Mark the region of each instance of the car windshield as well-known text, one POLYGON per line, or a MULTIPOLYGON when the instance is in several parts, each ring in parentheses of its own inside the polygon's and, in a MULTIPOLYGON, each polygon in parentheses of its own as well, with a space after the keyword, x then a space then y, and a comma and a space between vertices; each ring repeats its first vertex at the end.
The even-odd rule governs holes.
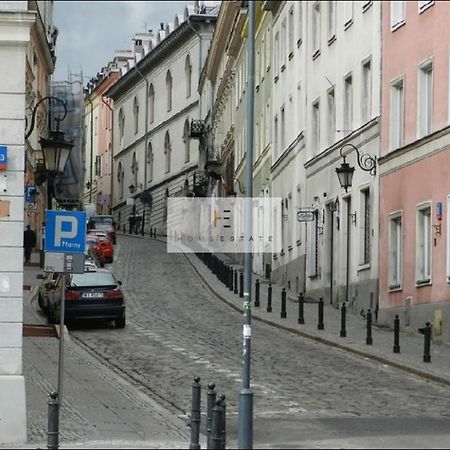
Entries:
POLYGON ((117 285, 117 283, 113 276, 108 272, 87 272, 83 274, 73 274, 71 278, 71 286, 76 287, 85 287, 106 286, 110 286, 117 285))

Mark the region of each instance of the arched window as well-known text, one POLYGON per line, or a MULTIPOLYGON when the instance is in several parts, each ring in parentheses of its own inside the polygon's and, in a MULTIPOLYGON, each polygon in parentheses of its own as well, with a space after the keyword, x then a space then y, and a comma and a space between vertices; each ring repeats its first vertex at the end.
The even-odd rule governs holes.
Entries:
POLYGON ((165 161, 165 171, 166 173, 170 172, 171 168, 171 147, 169 131, 167 131, 165 135, 164 145, 165 161))
POLYGON ((119 188, 120 198, 123 198, 124 188, 124 171, 123 167, 122 162, 119 162, 117 173, 117 177, 119 185, 119 188))
POLYGON ((134 97, 133 106, 134 122, 134 126, 135 130, 134 131, 136 135, 138 133, 139 119, 139 105, 137 97, 134 97))
POLYGON ((131 169, 133 176, 133 183, 136 188, 137 186, 138 166, 138 162, 136 157, 136 153, 133 153, 131 169))
POLYGON ((167 102, 167 111, 171 111, 172 107, 172 77, 169 69, 166 74, 166 82, 167 102))
POLYGON ((186 119, 185 123, 184 124, 183 134, 183 138, 185 153, 185 161, 186 163, 190 161, 190 150, 189 125, 189 119, 186 119))
POLYGON ((153 123, 154 121, 154 115, 155 95, 154 91, 153 84, 150 84, 149 89, 149 94, 148 92, 149 98, 149 119, 150 123, 153 123))
POLYGON ((119 138, 120 146, 122 149, 123 145, 124 135, 125 117, 122 107, 119 112, 118 120, 119 132, 119 138))
POLYGON ((186 57, 185 62, 185 70, 186 90, 186 98, 189 98, 191 95, 191 87, 192 79, 191 81, 192 75, 192 68, 190 60, 190 56, 189 53, 186 57))
POLYGON ((153 153, 152 144, 150 141, 148 144, 147 154, 148 174, 148 180, 151 181, 153 180, 153 166, 154 158, 153 153))

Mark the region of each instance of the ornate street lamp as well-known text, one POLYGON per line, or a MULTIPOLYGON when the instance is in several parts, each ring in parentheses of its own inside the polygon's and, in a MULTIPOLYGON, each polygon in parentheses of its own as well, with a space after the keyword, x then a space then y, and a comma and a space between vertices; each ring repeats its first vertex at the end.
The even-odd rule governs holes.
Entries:
POLYGON ((376 175, 376 157, 371 155, 365 154, 360 154, 358 148, 352 144, 348 143, 340 148, 340 154, 343 159, 341 166, 335 169, 341 186, 347 192, 349 187, 351 187, 352 183, 353 176, 355 168, 349 165, 346 161, 346 156, 342 153, 344 148, 348 146, 355 150, 357 153, 357 161, 359 166, 362 170, 367 171, 372 175, 376 175))
POLYGON ((54 193, 54 186, 56 177, 62 175, 74 143, 66 140, 63 132, 59 130, 59 123, 64 120, 67 114, 67 108, 64 101, 54 96, 48 96, 41 99, 34 107, 32 113, 32 118, 30 128, 24 138, 28 138, 34 130, 36 114, 38 106, 46 100, 50 101, 54 100, 60 103, 64 108, 64 112, 63 116, 54 118, 57 124, 56 131, 51 131, 51 120, 50 113, 48 118, 49 130, 49 134, 48 138, 40 138, 39 142, 42 148, 44 164, 47 174, 48 191, 47 202, 47 210, 52 208, 50 185, 54 193))

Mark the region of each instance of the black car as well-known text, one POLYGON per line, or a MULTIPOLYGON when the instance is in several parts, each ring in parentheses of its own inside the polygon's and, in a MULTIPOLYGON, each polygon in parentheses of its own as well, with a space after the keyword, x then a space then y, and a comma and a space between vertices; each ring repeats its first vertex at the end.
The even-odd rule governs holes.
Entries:
MULTIPOLYGON (((114 276, 107 269, 97 268, 91 268, 82 274, 77 274, 65 275, 65 321, 69 322, 76 320, 113 320, 116 328, 125 328, 125 307, 124 298, 121 288, 120 290, 121 282, 116 280, 114 276)), ((48 303, 47 314, 50 323, 58 323, 60 311, 61 283, 62 277, 60 276, 55 283, 55 287, 48 296, 48 303)))

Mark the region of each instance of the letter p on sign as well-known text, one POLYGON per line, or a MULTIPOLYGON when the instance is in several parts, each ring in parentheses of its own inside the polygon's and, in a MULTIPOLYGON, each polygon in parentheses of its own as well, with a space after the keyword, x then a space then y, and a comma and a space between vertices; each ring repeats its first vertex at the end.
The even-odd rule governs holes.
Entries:
POLYGON ((55 228, 54 245, 59 248, 62 244, 62 239, 72 239, 76 237, 78 232, 77 225, 77 221, 75 217, 65 216, 67 217, 61 216, 57 216, 55 219, 55 228))

